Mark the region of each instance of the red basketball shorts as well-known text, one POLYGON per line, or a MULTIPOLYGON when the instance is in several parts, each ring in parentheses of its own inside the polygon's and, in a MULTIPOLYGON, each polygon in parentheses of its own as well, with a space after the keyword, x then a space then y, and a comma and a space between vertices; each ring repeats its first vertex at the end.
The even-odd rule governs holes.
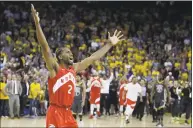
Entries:
POLYGON ((90 104, 100 104, 100 93, 96 94, 94 93, 90 93, 90 104))
POLYGON ((121 105, 125 106, 126 104, 126 100, 123 100, 122 97, 119 97, 119 105, 121 105))
POLYGON ((47 112, 46 119, 46 127, 48 128, 63 127, 74 128, 78 128, 78 125, 72 114, 72 110, 71 112, 70 108, 65 108, 59 107, 52 105, 50 105, 47 112))
POLYGON ((137 101, 133 101, 127 98, 127 105, 131 107, 133 110, 135 108, 136 102, 137 101))

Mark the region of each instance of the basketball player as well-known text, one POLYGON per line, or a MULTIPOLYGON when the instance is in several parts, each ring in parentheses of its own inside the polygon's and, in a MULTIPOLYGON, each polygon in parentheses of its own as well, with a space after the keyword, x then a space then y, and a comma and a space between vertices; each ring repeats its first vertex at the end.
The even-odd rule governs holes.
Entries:
POLYGON ((86 92, 86 88, 85 84, 81 79, 81 78, 80 74, 77 74, 76 80, 77 80, 75 92, 74 102, 72 106, 73 115, 76 120, 76 116, 78 113, 80 121, 82 121, 82 115, 83 107, 85 104, 86 92))
POLYGON ((94 114, 93 113, 95 106, 96 105, 97 111, 97 115, 99 118, 100 114, 100 95, 101 89, 103 86, 102 87, 102 83, 101 81, 99 76, 98 78, 98 74, 96 71, 93 75, 93 77, 91 77, 90 84, 90 117, 88 118, 92 119, 94 114))
POLYGON ((40 25, 40 19, 33 5, 31 5, 31 9, 33 17, 35 22, 37 38, 40 44, 44 60, 49 71, 48 85, 50 105, 47 112, 46 119, 46 127, 78 127, 77 123, 72 114, 71 107, 74 99, 75 89, 75 85, 76 81, 75 78, 76 72, 79 72, 85 69, 95 61, 99 59, 104 56, 107 51, 114 45, 118 43, 118 42, 122 40, 120 39, 123 35, 122 36, 120 32, 115 31, 113 36, 111 38, 110 33, 108 33, 109 37, 109 41, 112 43, 108 43, 102 48, 93 54, 89 57, 78 63, 73 63, 73 55, 69 48, 61 47, 57 49, 56 54, 57 62, 56 60, 52 54, 51 50, 48 45, 47 41, 43 33, 42 29, 40 25))
POLYGON ((126 104, 126 95, 123 96, 124 93, 125 95, 124 90, 126 83, 126 81, 121 78, 119 84, 120 84, 119 89, 119 106, 120 104, 119 110, 122 117, 123 117, 124 113, 124 107, 126 104))
POLYGON ((163 76, 161 74, 158 76, 158 80, 157 80, 152 88, 151 98, 151 102, 152 102, 157 116, 157 120, 158 122, 156 126, 163 127, 163 117, 164 113, 165 101, 165 97, 164 90, 168 91, 167 92, 167 98, 169 102, 170 95, 169 90, 167 86, 168 82, 166 81, 164 81, 163 76), (154 96, 154 100, 153 98, 154 96))
MULTIPOLYGON (((126 103, 127 103, 125 115, 126 115, 126 123, 130 123, 130 117, 132 114, 135 107, 138 96, 139 94, 140 98, 140 102, 142 102, 142 97, 141 90, 142 92, 141 86, 137 83, 137 79, 136 76, 133 75, 131 79, 132 81, 132 82, 125 85, 126 97, 126 103)), ((123 99, 125 98, 124 95, 125 95, 123 92, 123 99)))

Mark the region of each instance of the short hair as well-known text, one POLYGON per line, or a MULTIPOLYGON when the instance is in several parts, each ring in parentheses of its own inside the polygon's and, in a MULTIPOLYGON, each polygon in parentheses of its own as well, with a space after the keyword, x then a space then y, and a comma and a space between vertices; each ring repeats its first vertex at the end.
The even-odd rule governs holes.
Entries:
POLYGON ((59 57, 64 47, 59 47, 61 48, 57 48, 55 54, 56 52, 56 57, 59 62, 60 62, 60 61, 59 57))

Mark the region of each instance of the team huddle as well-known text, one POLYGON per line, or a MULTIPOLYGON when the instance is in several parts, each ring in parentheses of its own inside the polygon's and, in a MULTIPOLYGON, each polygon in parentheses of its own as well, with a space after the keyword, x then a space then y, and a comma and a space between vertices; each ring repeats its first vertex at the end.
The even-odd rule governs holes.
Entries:
MULTIPOLYGON (((86 92, 86 88, 85 83, 81 82, 80 75, 75 73, 80 72, 85 69, 95 61, 96 61, 102 57, 115 45, 122 40, 123 35, 121 35, 121 31, 117 32, 117 29, 112 37, 109 32, 108 34, 109 42, 106 43, 106 45, 94 53, 89 57, 77 63, 73 63, 73 55, 69 48, 64 47, 57 49, 56 54, 56 59, 53 55, 49 47, 41 27, 39 23, 40 19, 36 11, 32 4, 32 14, 35 22, 37 38, 40 44, 44 60, 49 71, 48 86, 50 101, 50 105, 46 117, 46 127, 79 127, 76 121, 77 113, 82 122, 82 115, 83 107, 85 103, 86 92)), ((124 114, 126 118, 126 123, 129 123, 131 114, 132 114, 136 104, 139 95, 142 102, 141 87, 137 82, 137 78, 135 76, 131 76, 128 80, 126 74, 120 79, 119 95, 120 113, 123 117, 124 114), (124 112, 124 107, 127 109, 124 112)), ((89 118, 92 119, 94 115, 94 108, 96 108, 97 117, 101 115, 100 110, 100 92, 103 87, 102 80, 97 73, 90 79, 89 87, 90 91, 90 114, 89 118)), ((155 108, 157 108, 158 118, 159 121, 157 125, 163 126, 163 107, 165 103, 164 98, 164 90, 165 86, 160 76, 160 81, 158 82, 153 90, 151 99, 154 104, 155 108)))

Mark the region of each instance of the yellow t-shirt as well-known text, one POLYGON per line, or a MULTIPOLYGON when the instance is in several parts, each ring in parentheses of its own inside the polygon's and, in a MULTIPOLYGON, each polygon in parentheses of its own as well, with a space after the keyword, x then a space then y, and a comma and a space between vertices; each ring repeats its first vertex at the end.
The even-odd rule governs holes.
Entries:
POLYGON ((142 58, 140 55, 136 54, 135 53, 135 58, 137 62, 139 62, 143 59, 142 58))
POLYGON ((190 62, 186 64, 188 70, 191 70, 191 63, 190 62))
POLYGON ((188 73, 185 72, 181 74, 182 81, 183 80, 185 81, 188 80, 188 73))
POLYGON ((145 55, 145 50, 141 50, 139 51, 140 55, 145 55))
POLYGON ((136 62, 130 61, 129 60, 129 65, 132 67, 134 67, 135 63, 136 62))
POLYGON ((139 73, 141 69, 141 68, 139 64, 135 64, 134 67, 136 73, 139 73))
POLYGON ((10 98, 6 95, 5 94, 3 91, 4 87, 5 89, 6 83, 0 82, 0 99, 5 100, 5 99, 9 99, 10 98))
POLYGON ((44 91, 42 90, 41 89, 38 93, 38 100, 41 102, 43 102, 45 98, 44 91))
POLYGON ((191 58, 192 54, 190 50, 188 53, 188 58, 191 58))
POLYGON ((180 66, 180 63, 178 62, 177 62, 173 65, 177 68, 181 67, 180 66))
POLYGON ((132 54, 130 51, 127 56, 129 57, 127 58, 131 58, 132 54))
POLYGON ((98 65, 97 68, 97 70, 101 70, 102 69, 100 65, 98 65))
POLYGON ((27 29, 23 28, 21 28, 20 31, 20 33, 26 33, 27 31, 27 29))
POLYGON ((152 73, 152 76, 156 76, 160 74, 159 71, 155 71, 155 69, 152 73))
POLYGON ((147 61, 144 62, 144 67, 147 68, 149 67, 149 62, 147 61))
POLYGON ((16 45, 21 45, 23 43, 19 40, 17 40, 16 43, 16 45))
POLYGON ((147 76, 148 75, 147 72, 148 74, 146 66, 144 64, 142 65, 141 66, 141 74, 142 72, 143 76, 147 76))
POLYGON ((36 31, 32 28, 30 28, 29 31, 29 36, 32 37, 34 36, 35 32, 36 31))
POLYGON ((115 67, 115 63, 110 63, 110 67, 113 68, 115 67))
POLYGON ((31 83, 30 88, 30 96, 29 94, 28 98, 32 98, 33 99, 37 98, 39 91, 40 93, 41 88, 39 83, 31 83))
POLYGON ((2 52, 0 52, 0 56, 2 57, 7 56, 6 53, 2 52))
POLYGON ((126 50, 128 50, 128 52, 133 52, 133 48, 130 47, 126 50))
POLYGON ((8 42, 8 44, 10 44, 12 39, 11 38, 8 34, 6 37, 6 39, 8 42))

